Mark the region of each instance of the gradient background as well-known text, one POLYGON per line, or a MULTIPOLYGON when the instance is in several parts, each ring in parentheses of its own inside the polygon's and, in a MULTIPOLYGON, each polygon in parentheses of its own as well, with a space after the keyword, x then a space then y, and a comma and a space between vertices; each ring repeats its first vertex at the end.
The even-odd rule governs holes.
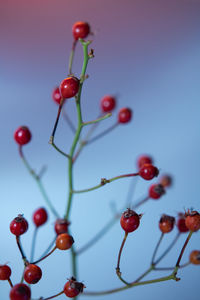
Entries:
MULTIPOLYGON (((121 269, 126 280, 133 280, 148 268, 152 253, 160 234, 157 223, 162 213, 175 215, 180 211, 191 207, 200 210, 199 170, 200 158, 199 130, 200 126, 200 90, 199 86, 200 64, 200 1, 184 0, 103 0, 99 1, 89 0, 82 1, 54 0, 17 1, 5 0, 0 3, 0 33, 1 39, 0 60, 1 109, 0 113, 1 131, 0 181, 1 191, 1 244, 0 251, 1 263, 9 262, 13 272, 12 281, 16 284, 20 279, 23 266, 13 237, 9 231, 9 223, 19 213, 23 213, 30 222, 30 231, 22 237, 24 249, 29 254, 33 226, 31 222, 32 212, 44 203, 35 183, 27 172, 19 158, 16 145, 13 140, 13 132, 20 124, 29 126, 33 135, 32 143, 25 147, 25 153, 34 169, 38 171, 42 165, 48 165, 48 170, 43 179, 45 185, 58 210, 62 214, 66 205, 67 183, 67 162, 48 143, 58 109, 51 99, 51 91, 67 74, 68 58, 72 44, 71 28, 73 23, 79 20, 84 20, 90 23, 95 34, 92 45, 95 50, 95 59, 90 61, 88 69, 89 78, 85 83, 82 100, 84 121, 93 119, 99 114, 99 100, 105 94, 116 94, 118 98, 118 108, 129 105, 134 111, 133 123, 124 125, 85 149, 75 167, 75 188, 79 189, 96 185, 101 177, 109 177, 135 171, 135 162, 139 154, 146 153, 151 154, 160 170, 174 175, 174 185, 162 199, 156 203, 151 201, 137 211, 144 213, 140 228, 128 238, 121 262, 121 269)), ((109 185, 97 191, 76 196, 73 204, 71 229, 73 233, 77 248, 89 240, 101 226, 112 217, 111 202, 119 209, 126 198, 130 180, 126 179, 109 185)), ((79 259, 80 280, 83 280, 88 290, 100 290, 121 285, 115 273, 118 250, 124 233, 117 223, 107 235, 79 259)), ((179 271, 181 281, 163 283, 130 289, 125 292, 99 298, 112 299, 178 299, 199 299, 199 268, 194 265, 179 271)), ((40 264, 43 270, 43 279, 32 290, 33 298, 50 296, 60 291, 71 274, 69 258, 65 253, 56 253, 40 264)), ((53 217, 51 214, 47 225, 39 232, 36 255, 40 255, 53 236, 53 217)), ((65 122, 61 120, 56 136, 56 143, 68 152, 73 136, 65 122)), ((176 262, 178 251, 185 238, 184 234, 177 246, 159 266, 171 266, 176 262)), ((138 179, 134 196, 136 200, 145 195, 150 183, 138 179)), ((199 233, 193 236, 183 258, 183 262, 187 261, 190 250, 199 249, 199 233)), ((78 77, 82 60, 82 51, 80 46, 75 57, 74 70, 78 77)), ((8 299, 8 284, 0 281, 0 291, 1 299, 8 299)), ((73 101, 69 100, 67 108, 72 119, 77 120, 73 101)), ((101 123, 98 132, 112 124, 116 117, 116 111, 112 118, 101 123)), ((163 247, 171 241, 176 233, 176 228, 173 233, 166 236, 163 247)), ((167 273, 155 273, 146 278, 156 278, 167 273)), ((83 297, 87 300, 95 297, 83 297)), ((64 295, 57 299, 65 299, 64 295)))

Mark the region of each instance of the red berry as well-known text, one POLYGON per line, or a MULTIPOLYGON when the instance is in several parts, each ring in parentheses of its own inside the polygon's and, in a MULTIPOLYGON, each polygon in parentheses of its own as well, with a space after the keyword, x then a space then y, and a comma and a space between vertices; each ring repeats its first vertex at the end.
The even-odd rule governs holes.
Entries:
POLYGON ((174 226, 175 220, 175 218, 174 217, 163 214, 159 222, 159 227, 162 233, 168 233, 172 231, 174 226))
POLYGON ((160 180, 160 184, 164 185, 162 186, 165 187, 170 187, 172 184, 172 177, 169 175, 164 175, 160 178, 159 182, 160 180))
POLYGON ((196 211, 188 211, 186 214, 185 224, 190 231, 198 231, 200 228, 200 214, 196 211))
POLYGON ((179 213, 179 216, 177 222, 177 227, 180 233, 184 233, 189 231, 189 230, 186 225, 185 222, 185 215, 183 213, 179 213))
POLYGON ((127 123, 131 120, 132 116, 132 110, 128 108, 121 108, 118 113, 118 122, 121 123, 127 123))
POLYGON ((200 265, 200 251, 198 250, 193 250, 190 254, 190 263, 194 264, 195 265, 200 265))
POLYGON ((120 221, 121 226, 124 231, 127 232, 131 232, 135 231, 138 227, 140 223, 140 219, 141 215, 139 215, 134 211, 130 209, 127 209, 122 215, 120 221))
POLYGON ((160 184, 152 184, 149 189, 149 197, 153 199, 159 199, 164 193, 165 195, 165 191, 164 187, 160 184))
POLYGON ((42 208, 40 208, 36 210, 33 215, 33 221, 36 227, 38 227, 42 225, 47 221, 48 217, 48 215, 46 209, 42 208))
POLYGON ((100 104, 102 112, 111 112, 113 109, 114 111, 114 109, 116 105, 116 100, 113 96, 107 95, 105 96, 101 99, 100 104))
POLYGON ((71 248, 74 242, 74 240, 72 236, 66 233, 61 233, 63 234, 59 234, 56 239, 56 247, 61 250, 66 250, 71 248))
POLYGON ((153 160, 150 156, 144 155, 142 156, 140 156, 137 161, 138 169, 139 169, 145 164, 153 164, 153 160))
POLYGON ((73 97, 78 93, 79 87, 79 80, 75 77, 69 77, 67 78, 66 78, 61 82, 60 87, 61 94, 64 99, 68 98, 72 98, 73 97))
POLYGON ((87 37, 90 32, 90 27, 88 23, 79 21, 80 22, 77 22, 73 25, 72 30, 73 35, 75 40, 78 40, 79 38, 83 39, 87 37))
POLYGON ((27 220, 23 217, 24 216, 20 214, 15 218, 14 218, 10 224, 10 229, 11 233, 15 234, 13 235, 19 236, 25 233, 28 229, 28 224, 27 220))
POLYGON ((33 264, 29 264, 25 269, 24 274, 24 278, 27 283, 31 284, 35 284, 41 279, 42 275, 42 271, 41 271, 40 267, 36 266, 38 265, 33 264))
POLYGON ((64 219, 57 219, 54 226, 55 231, 57 235, 58 235, 62 233, 68 233, 68 227, 70 224, 71 223, 64 219))
POLYGON ((156 167, 151 164, 145 164, 140 168, 139 173, 139 174, 143 179, 148 180, 154 179, 153 178, 158 176, 159 172, 159 171, 156 167))
POLYGON ((21 146, 26 144, 30 141, 32 136, 30 131, 28 127, 24 126, 20 126, 14 133, 14 138, 17 143, 17 144, 21 145, 21 146))
POLYGON ((58 104, 60 104, 62 99, 61 93, 60 92, 59 87, 56 87, 53 91, 52 96, 53 100, 58 104))
POLYGON ((0 265, 0 280, 8 280, 10 278, 11 274, 11 270, 9 266, 7 265, 0 265))
POLYGON ((30 300, 31 298, 31 291, 29 287, 25 284, 21 283, 14 285, 11 290, 10 293, 10 300, 30 300))
POLYGON ((84 288, 85 288, 84 284, 80 282, 77 282, 75 278, 74 277, 70 277, 72 278, 68 280, 64 287, 64 292, 66 296, 72 298, 76 297, 79 293, 82 293, 84 288))

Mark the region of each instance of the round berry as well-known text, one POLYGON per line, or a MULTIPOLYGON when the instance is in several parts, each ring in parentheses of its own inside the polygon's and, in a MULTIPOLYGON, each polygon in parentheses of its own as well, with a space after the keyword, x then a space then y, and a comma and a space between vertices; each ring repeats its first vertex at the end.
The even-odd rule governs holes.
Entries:
POLYGON ((42 271, 41 271, 40 267, 36 266, 38 265, 33 264, 29 264, 25 269, 24 274, 24 278, 27 283, 31 284, 35 284, 41 279, 42 275, 42 271))
POLYGON ((114 109, 116 105, 116 100, 113 96, 107 95, 105 96, 101 99, 100 104, 102 112, 111 112, 113 109, 114 111, 114 109))
POLYGON ((149 189, 149 197, 153 199, 158 199, 163 195, 165 194, 165 190, 163 186, 160 184, 152 184, 149 189))
POLYGON ((0 265, 0 280, 8 280, 10 278, 11 274, 11 270, 9 266, 7 265, 0 265))
POLYGON ((15 285, 14 285, 11 290, 10 293, 10 300, 30 300, 31 298, 31 291, 29 287, 25 284, 24 283, 20 283, 15 285))
POLYGON ((62 233, 68 233, 68 227, 70 224, 71 223, 64 219, 57 219, 54 226, 55 231, 57 235, 58 235, 62 233))
POLYGON ((118 122, 121 123, 125 123, 123 124, 130 122, 132 117, 132 110, 128 108, 121 108, 118 113, 118 122))
POLYGON ((90 27, 88 23, 79 21, 80 22, 77 22, 73 25, 72 30, 73 35, 75 40, 78 40, 79 38, 83 39, 87 37, 90 32, 90 27))
POLYGON ((153 160, 150 156, 146 155, 143 155, 139 157, 137 161, 138 169, 139 169, 145 164, 153 164, 153 160))
POLYGON ((164 188, 165 187, 170 187, 172 184, 172 177, 169 175, 165 175, 161 176, 161 177, 159 181, 160 181, 160 184, 162 184, 164 188))
POLYGON ((186 225, 185 222, 185 215, 183 213, 179 213, 178 216, 177 224, 176 224, 178 229, 180 233, 185 233, 189 231, 189 230, 186 225))
POLYGON ((175 218, 174 217, 163 214, 159 222, 159 227, 162 233, 168 233, 172 231, 174 226, 175 220, 175 218))
POLYGON ((72 236, 66 233, 61 233, 63 234, 59 234, 56 239, 56 247, 61 250, 66 250, 71 248, 74 242, 74 240, 72 236))
POLYGON ((46 209, 44 208, 40 208, 36 210, 33 215, 33 221, 36 227, 38 227, 44 224, 44 222, 45 224, 48 218, 48 215, 46 209))
POLYGON ((121 226, 124 231, 129 233, 135 231, 138 227, 140 223, 140 218, 141 216, 139 215, 134 211, 130 209, 127 209, 122 215, 120 221, 121 226))
POLYGON ((62 99, 61 93, 60 92, 59 87, 56 87, 53 91, 52 96, 53 100, 58 104, 60 104, 62 99))
POLYGON ((190 259, 189 257, 190 263, 191 263, 195 265, 200 265, 200 251, 198 250, 193 250, 190 254, 190 259))
POLYGON ((14 138, 17 143, 17 144, 21 145, 21 146, 26 144, 30 141, 32 136, 30 131, 28 127, 24 126, 20 126, 14 133, 14 138))
POLYGON ((72 278, 68 280, 64 287, 64 292, 67 297, 72 298, 76 297, 80 293, 82 293, 84 288, 85 288, 84 284, 80 282, 77 282, 75 278, 74 277, 70 277, 72 278))
POLYGON ((139 174, 143 179, 148 180, 154 179, 153 178, 158 176, 159 172, 159 171, 156 167, 151 164, 145 164, 140 168, 139 173, 139 174))
POLYGON ((20 214, 15 218, 14 218, 10 224, 10 229, 11 233, 15 234, 13 235, 19 236, 25 233, 28 229, 28 224, 27 220, 23 217, 24 216, 20 214))
POLYGON ((72 98, 73 97, 78 93, 79 87, 79 80, 75 77, 69 77, 67 78, 66 78, 61 82, 60 87, 61 94, 64 99, 68 98, 72 98))
POLYGON ((198 231, 200 228, 200 214, 196 211, 188 211, 188 213, 186 213, 186 216, 185 223, 187 227, 190 231, 198 231))

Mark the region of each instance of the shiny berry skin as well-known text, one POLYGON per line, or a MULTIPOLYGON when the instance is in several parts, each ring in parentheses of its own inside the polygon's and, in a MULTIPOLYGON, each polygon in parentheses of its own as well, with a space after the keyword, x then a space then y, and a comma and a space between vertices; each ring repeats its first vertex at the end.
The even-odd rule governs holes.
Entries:
POLYGON ((116 105, 116 100, 113 96, 107 95, 105 96, 101 99, 100 104, 102 112, 111 112, 113 109, 114 111, 114 109, 116 105))
POLYGON ((128 108, 121 108, 118 113, 118 123, 120 123, 124 124, 130 122, 132 117, 132 110, 128 108))
POLYGON ((90 32, 90 27, 88 23, 79 21, 80 22, 77 22, 73 25, 72 30, 73 36, 75 40, 78 40, 79 38, 83 39, 87 37, 90 32))
POLYGON ((8 280, 10 278, 11 274, 11 270, 9 266, 7 265, 0 265, 0 280, 8 280))
POLYGON ((30 265, 26 266, 24 273, 24 279, 27 283, 31 284, 35 284, 40 280, 42 276, 42 272, 39 266, 38 266, 34 264, 28 264, 30 265))
POLYGON ((77 282, 75 278, 71 277, 72 278, 68 280, 64 287, 64 292, 67 297, 72 298, 76 297, 80 293, 82 293, 84 288, 85 288, 84 284, 80 282, 77 282))
POLYGON ((163 187, 170 187, 172 184, 172 177, 169 175, 162 175, 159 181, 161 185, 162 183, 163 187))
POLYGON ((19 214, 16 218, 14 218, 10 224, 10 229, 11 233, 12 233, 17 236, 19 236, 25 233, 28 229, 28 224, 27 220, 23 217, 24 216, 19 214))
POLYGON ((30 131, 28 127, 24 126, 20 126, 14 133, 14 138, 17 144, 19 144, 21 146, 26 144, 30 141, 32 136, 30 131))
POLYGON ((57 87, 53 90, 52 97, 55 103, 60 104, 62 99, 61 93, 60 92, 59 87, 57 87))
POLYGON ((57 235, 58 235, 62 233, 68 233, 68 227, 70 224, 71 223, 64 219, 57 219, 54 226, 55 231, 57 235))
POLYGON ((78 93, 79 87, 79 80, 75 77, 69 77, 67 78, 66 78, 61 82, 60 87, 61 94, 64 99, 68 98, 72 98, 73 97, 78 93))
POLYGON ((63 234, 59 234, 56 239, 56 247, 61 250, 66 250, 71 248, 74 242, 74 240, 72 236, 66 233, 61 233, 63 234))
POLYGON ((11 288, 10 295, 10 300, 30 300, 31 298, 31 291, 29 287, 25 284, 24 283, 20 283, 15 285, 11 288))
POLYGON ((120 221, 121 226, 124 231, 128 233, 135 231, 138 227, 140 223, 140 218, 141 216, 139 215, 134 211, 130 209, 127 209, 122 215, 120 221))
POLYGON ((38 227, 44 224, 44 222, 45 224, 48 218, 48 215, 46 209, 42 208, 40 208, 36 210, 33 215, 33 221, 36 227, 38 227))
POLYGON ((178 217, 177 224, 176 224, 178 229, 180 233, 185 233, 189 231, 189 230, 186 225, 185 222, 185 215, 183 213, 179 213, 178 217))
POLYGON ((152 184, 149 189, 149 197, 153 199, 158 199, 163 195, 165 194, 165 190, 163 186, 160 184, 152 184))
POLYGON ((186 216, 185 223, 187 227, 190 231, 198 231, 200 228, 200 214, 196 211, 188 211, 188 213, 186 213, 186 216))
POLYGON ((200 265, 200 251, 198 250, 193 250, 190 254, 189 260, 191 261, 189 262, 195 265, 200 265))
POLYGON ((139 170, 144 164, 153 164, 153 160, 150 156, 146 155, 143 155, 139 157, 137 161, 137 164, 139 170))
POLYGON ((159 227, 162 233, 168 233, 172 231, 174 227, 175 222, 175 218, 171 216, 169 216, 164 214, 164 216, 163 214, 159 222, 159 227))
POLYGON ((143 179, 148 180, 154 179, 153 178, 158 176, 159 172, 159 171, 156 167, 151 164, 145 164, 140 168, 139 173, 139 174, 143 179))

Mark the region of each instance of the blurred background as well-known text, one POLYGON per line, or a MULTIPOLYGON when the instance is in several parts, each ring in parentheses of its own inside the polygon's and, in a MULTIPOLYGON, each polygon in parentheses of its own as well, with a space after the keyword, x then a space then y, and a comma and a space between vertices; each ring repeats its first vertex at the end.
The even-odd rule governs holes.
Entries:
MULTIPOLYGON (((64 214, 68 190, 67 181, 67 161, 48 144, 58 108, 51 98, 52 91, 67 75, 68 60, 73 39, 71 31, 72 25, 77 21, 88 21, 94 34, 91 38, 95 56, 89 63, 87 71, 89 78, 84 85, 82 99, 83 119, 87 121, 94 119, 99 113, 99 101, 106 94, 117 95, 117 107, 111 118, 104 121, 97 127, 97 134, 112 125, 116 120, 118 110, 122 107, 129 107, 133 109, 133 119, 131 123, 119 126, 105 137, 86 147, 75 164, 74 177, 75 189, 82 189, 98 184, 100 179, 137 171, 136 160, 140 154, 148 154, 152 156, 161 173, 169 173, 174 177, 173 185, 159 201, 151 200, 136 211, 144 214, 139 229, 129 236, 121 259, 121 272, 128 281, 132 281, 148 268, 156 244, 160 236, 158 222, 163 212, 177 217, 177 213, 192 207, 200 211, 199 171, 200 159, 199 131, 200 127, 200 90, 199 86, 200 66, 200 1, 184 0, 132 0, 72 1, 66 0, 20 1, 2 0, 0 6, 0 29, 1 43, 0 50, 1 70, 0 74, 1 98, 0 120, 1 126, 1 166, 0 170, 1 186, 1 216, 0 229, 1 245, 0 250, 1 264, 8 262, 12 270, 12 281, 18 283, 21 277, 23 266, 14 236, 9 232, 9 223, 18 213, 23 213, 29 222, 29 230, 21 239, 25 251, 29 257, 33 230, 32 217, 33 211, 40 206, 46 207, 43 199, 35 183, 20 160, 16 143, 13 139, 13 133, 18 126, 25 125, 29 127, 33 137, 31 143, 24 147, 24 152, 34 170, 39 171, 43 165, 47 166, 47 171, 43 177, 44 186, 60 214, 64 214)), ((99 190, 75 196, 70 218, 72 231, 77 249, 91 239, 113 216, 113 205, 117 211, 126 203, 130 186, 134 183, 134 193, 127 200, 136 201, 145 196, 151 183, 138 178, 138 180, 126 179, 109 184, 99 190)), ((118 221, 101 240, 78 258, 79 277, 89 290, 101 290, 122 286, 115 273, 118 251, 124 235, 118 221)), ((199 299, 199 266, 189 266, 179 272, 180 280, 133 288, 123 292, 102 297, 100 299, 156 299, 188 299, 192 296, 193 300, 199 299)), ((32 287, 32 299, 51 296, 61 291, 67 279, 71 276, 69 253, 57 251, 40 265, 43 271, 43 277, 39 283, 32 287)), ((54 218, 49 211, 49 222, 42 227, 38 235, 35 257, 39 257, 53 239, 54 235, 53 225, 54 218)), ((73 134, 65 121, 61 118, 54 142, 68 153, 73 139, 73 134)), ((175 247, 159 266, 173 266, 186 237, 184 233, 175 247)), ((182 262, 187 262, 190 252, 194 249, 199 249, 199 233, 195 233, 185 252, 182 262)), ((82 61, 82 49, 78 44, 73 70, 79 77, 82 61)), ((76 125, 76 113, 73 99, 69 99, 65 108, 76 125)), ((9 287, 7 282, 0 282, 1 299, 8 299, 9 287)), ((176 227, 173 232, 166 236, 159 251, 164 250, 177 233, 176 227)), ((169 274, 168 272, 154 272, 145 279, 150 279, 169 274)), ((66 299, 64 294, 57 299, 66 299)), ((92 298, 83 296, 87 300, 92 298)))

